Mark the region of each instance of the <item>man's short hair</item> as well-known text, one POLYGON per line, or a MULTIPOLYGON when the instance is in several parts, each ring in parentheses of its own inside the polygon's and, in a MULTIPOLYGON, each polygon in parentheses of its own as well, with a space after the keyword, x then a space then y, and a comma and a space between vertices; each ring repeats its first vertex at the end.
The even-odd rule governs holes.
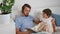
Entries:
POLYGON ((46 9, 45 9, 42 11, 46 14, 47 14, 48 17, 50 17, 52 13, 50 9, 48 8, 46 9))
POLYGON ((28 4, 24 4, 22 7, 22 14, 24 11, 25 7, 27 7, 31 9, 31 6, 28 4))

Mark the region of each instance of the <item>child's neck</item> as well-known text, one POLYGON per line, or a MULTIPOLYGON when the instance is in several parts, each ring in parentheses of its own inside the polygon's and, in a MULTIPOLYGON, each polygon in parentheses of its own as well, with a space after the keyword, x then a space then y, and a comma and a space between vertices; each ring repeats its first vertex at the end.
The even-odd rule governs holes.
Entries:
POLYGON ((47 17, 49 16, 45 17, 46 19, 50 17, 47 17))

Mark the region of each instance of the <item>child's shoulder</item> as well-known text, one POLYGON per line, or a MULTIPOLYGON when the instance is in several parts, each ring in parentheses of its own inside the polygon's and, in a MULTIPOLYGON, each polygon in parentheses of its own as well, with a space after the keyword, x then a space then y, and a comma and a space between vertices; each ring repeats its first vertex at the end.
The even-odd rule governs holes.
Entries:
POLYGON ((56 18, 53 17, 51 16, 48 18, 51 19, 51 20, 56 18))

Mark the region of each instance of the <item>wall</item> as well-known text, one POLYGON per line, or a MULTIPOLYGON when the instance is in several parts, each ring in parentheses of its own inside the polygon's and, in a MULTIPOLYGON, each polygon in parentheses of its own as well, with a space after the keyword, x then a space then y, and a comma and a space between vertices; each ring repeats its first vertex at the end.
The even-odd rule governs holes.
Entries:
POLYGON ((13 8, 13 12, 14 14, 19 14, 20 10, 21 12, 21 9, 22 5, 26 3, 30 5, 31 5, 32 9, 31 8, 31 13, 29 14, 33 15, 33 13, 37 11, 41 12, 42 10, 46 8, 50 8, 51 9, 53 13, 58 14, 60 15, 60 0, 15 0, 15 4, 13 8), (17 12, 18 12, 18 13, 17 13, 17 12))

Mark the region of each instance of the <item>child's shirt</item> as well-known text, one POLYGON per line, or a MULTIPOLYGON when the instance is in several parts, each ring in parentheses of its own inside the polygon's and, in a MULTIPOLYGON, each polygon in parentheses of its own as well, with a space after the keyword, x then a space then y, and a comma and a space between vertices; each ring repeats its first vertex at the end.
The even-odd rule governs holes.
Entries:
POLYGON ((41 15, 40 20, 43 22, 49 23, 48 24, 50 27, 49 32, 53 32, 53 28, 51 20, 54 19, 50 16, 49 18, 43 18, 41 15))

